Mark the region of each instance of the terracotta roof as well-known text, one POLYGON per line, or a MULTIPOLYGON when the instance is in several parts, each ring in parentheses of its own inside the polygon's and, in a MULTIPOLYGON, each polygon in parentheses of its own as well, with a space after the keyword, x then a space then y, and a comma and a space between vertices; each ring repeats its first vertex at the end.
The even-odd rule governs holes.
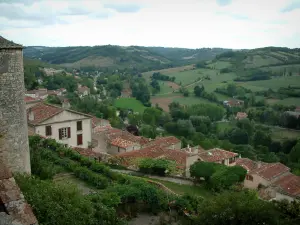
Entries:
POLYGON ((113 128, 113 129, 108 130, 106 136, 107 134, 107 138, 111 141, 117 138, 118 138, 142 145, 143 145, 149 142, 149 139, 141 136, 136 136, 127 131, 125 131, 113 128))
POLYGON ((249 172, 251 173, 248 174, 256 174, 261 177, 267 180, 271 181, 276 178, 288 172, 291 169, 280 163, 263 163, 260 167, 259 165, 261 164, 257 163, 257 168, 249 172))
POLYGON ((111 123, 107 120, 100 118, 95 117, 97 116, 93 116, 92 119, 92 127, 94 128, 100 124, 100 125, 104 123, 109 124, 111 123))
POLYGON ((78 87, 78 91, 82 93, 87 90, 89 91, 91 89, 86 86, 80 86, 82 87, 78 87))
POLYGON ((29 96, 25 96, 24 99, 24 100, 26 103, 34 101, 38 101, 40 100, 29 96))
POLYGON ((110 144, 114 146, 116 146, 122 148, 128 148, 128 147, 137 145, 138 144, 128 140, 126 140, 118 137, 116 138, 112 140, 111 140, 110 144))
POLYGON ((236 116, 236 119, 240 119, 247 118, 248 117, 247 113, 243 112, 238 112, 236 116))
POLYGON ((31 208, 29 204, 27 204, 22 193, 8 169, 0 159, 0 202, 2 202, 7 212, 0 212, 1 221, 4 220, 12 221, 15 223, 8 223, 11 224, 36 224, 37 220, 33 213, 31 208))
POLYGON ((165 148, 155 146, 152 146, 141 149, 123 153, 116 155, 119 157, 132 159, 130 158, 164 158, 170 160, 174 160, 179 167, 185 167, 186 165, 186 159, 188 155, 186 152, 178 150, 173 150, 165 148))
POLYGON ((46 120, 63 111, 65 110, 63 109, 55 106, 42 103, 39 103, 34 106, 28 109, 27 112, 27 119, 29 124, 36 125, 46 120), (30 112, 32 112, 34 116, 34 120, 29 120, 29 116, 30 112))
POLYGON ((169 147, 182 141, 177 138, 173 136, 168 136, 166 137, 158 137, 152 141, 151 141, 146 145, 149 146, 156 146, 165 147, 169 147))
POLYGON ((15 43, 4 38, 5 37, 0 36, 0 48, 23 48, 23 46, 15 43))
POLYGON ((96 157, 99 155, 91 149, 89 148, 83 148, 77 147, 73 147, 73 149, 83 156, 88 157, 96 157))
POLYGON ((203 161, 208 162, 216 162, 221 161, 223 160, 232 158, 238 156, 238 154, 233 152, 232 152, 217 148, 213 148, 215 149, 211 149, 204 152, 202 152, 199 154, 199 158, 203 161))
POLYGON ((238 158, 236 161, 236 165, 238 165, 242 167, 248 171, 249 172, 257 168, 257 163, 254 161, 250 159, 246 158, 238 158))
POLYGON ((279 188, 282 192, 294 197, 300 197, 300 177, 290 173, 290 174, 287 175, 280 178, 272 184, 279 188))

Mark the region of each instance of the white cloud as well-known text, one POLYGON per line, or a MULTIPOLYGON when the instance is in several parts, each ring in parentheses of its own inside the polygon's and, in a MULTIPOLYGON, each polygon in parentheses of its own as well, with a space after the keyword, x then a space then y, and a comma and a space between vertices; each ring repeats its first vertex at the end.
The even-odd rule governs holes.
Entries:
POLYGON ((247 1, 243 0, 232 0, 230 4, 220 5, 215 1, 209 0, 143 0, 127 1, 123 0, 113 1, 78 0, 60 1, 40 1, 27 0, 27 4, 11 3, 19 12, 26 12, 18 17, 11 15, 8 7, 0 3, 0 10, 6 7, 6 14, 0 14, 0 33, 7 38, 26 45, 68 46, 81 45, 101 45, 105 44, 128 45, 164 46, 198 48, 203 47, 252 48, 267 46, 276 46, 299 47, 300 43, 299 39, 300 27, 296 24, 300 19, 300 9, 295 9, 288 12, 280 12, 294 1, 276 0, 247 1))

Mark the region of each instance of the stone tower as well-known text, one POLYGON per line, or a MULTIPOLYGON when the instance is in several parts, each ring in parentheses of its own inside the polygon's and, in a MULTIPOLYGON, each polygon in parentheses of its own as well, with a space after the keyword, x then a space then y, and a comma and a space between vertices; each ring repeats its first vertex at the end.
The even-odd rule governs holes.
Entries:
POLYGON ((25 90, 24 83, 23 54, 23 47, 19 45, 7 40, 0 36, 0 157, 11 170, 12 172, 31 173, 30 164, 30 156, 28 142, 28 135, 27 122, 24 98, 24 94, 25 90))

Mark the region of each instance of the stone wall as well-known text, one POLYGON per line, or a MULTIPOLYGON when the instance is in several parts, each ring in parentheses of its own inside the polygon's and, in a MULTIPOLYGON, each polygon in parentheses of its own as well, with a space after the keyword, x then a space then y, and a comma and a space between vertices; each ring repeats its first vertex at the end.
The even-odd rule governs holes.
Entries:
POLYGON ((25 90, 24 85, 23 56, 22 48, 15 49, 15 48, 6 49, 0 48, 0 143, 0 156, 4 161, 5 164, 10 168, 12 172, 25 172, 30 173, 30 159, 28 141, 28 135, 26 114, 24 98, 24 94, 25 90))

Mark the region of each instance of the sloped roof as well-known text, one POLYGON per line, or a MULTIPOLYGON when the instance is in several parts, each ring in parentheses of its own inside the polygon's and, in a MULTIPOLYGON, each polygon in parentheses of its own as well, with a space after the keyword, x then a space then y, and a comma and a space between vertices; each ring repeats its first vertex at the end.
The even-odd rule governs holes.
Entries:
POLYGON ((236 165, 238 165, 242 167, 248 171, 248 172, 253 170, 257 168, 257 166, 256 162, 250 159, 246 158, 238 158, 236 161, 236 165))
POLYGON ((213 148, 215 149, 212 149, 199 153, 199 157, 202 161, 209 162, 216 162, 221 161, 223 160, 232 158, 238 156, 238 154, 233 152, 232 152, 217 148, 213 148))
POLYGON ((92 119, 92 127, 94 128, 100 124, 106 123, 110 124, 111 123, 107 120, 100 118, 95 117, 97 116, 93 116, 92 119))
POLYGON ((29 96, 25 96, 24 99, 25 102, 28 103, 35 101, 40 101, 40 99, 34 98, 29 96))
POLYGON ((32 211, 32 209, 29 204, 27 204, 21 192, 12 175, 4 163, 0 159, 0 200, 4 205, 7 212, 0 212, 1 221, 5 220, 14 222, 10 224, 36 224, 37 220, 35 216, 32 211))
POLYGON ((136 136, 127 131, 120 130, 115 128, 112 129, 108 130, 107 129, 107 134, 106 134, 109 140, 111 141, 117 138, 118 138, 132 142, 137 143, 141 145, 143 145, 149 142, 149 139, 141 136, 136 136))
POLYGON ((237 112, 236 118, 239 119, 247 118, 248 117, 247 113, 243 112, 237 112))
POLYGON ((110 144, 114 146, 116 146, 122 148, 126 148, 137 145, 138 144, 131 141, 118 137, 116 138, 112 140, 111 140, 110 144))
POLYGON ((15 43, 4 38, 5 37, 0 36, 0 49, 12 48, 16 48, 21 49, 23 48, 23 46, 15 43))
POLYGON ((166 137, 158 137, 155 139, 151 141, 146 145, 149 146, 155 146, 166 147, 170 147, 170 146, 178 143, 182 141, 177 138, 173 136, 168 136, 166 137))
POLYGON ((290 168, 280 163, 265 163, 261 165, 259 164, 257 164, 257 168, 249 172, 251 173, 248 174, 255 174, 267 180, 271 181, 276 178, 280 176, 289 171, 290 171, 290 168))
POLYGON ((186 165, 186 159, 188 155, 185 151, 175 150, 154 146, 149 146, 151 147, 146 147, 142 149, 123 153, 117 155, 118 157, 125 158, 164 158, 166 159, 175 161, 177 165, 181 167, 185 167, 186 165))
POLYGON ((39 103, 34 106, 28 109, 27 111, 27 115, 28 123, 34 125, 36 125, 64 111, 64 109, 59 107, 42 103, 39 103), (32 112, 34 115, 34 120, 29 120, 29 112, 32 112))
POLYGON ((289 174, 278 179, 278 180, 274 182, 274 184, 283 194, 287 194, 294 197, 300 197, 300 177, 290 173, 291 174, 289 174))
POLYGON ((88 91, 91 89, 86 86, 80 86, 82 87, 78 87, 78 91, 82 93, 87 90, 88 91))

